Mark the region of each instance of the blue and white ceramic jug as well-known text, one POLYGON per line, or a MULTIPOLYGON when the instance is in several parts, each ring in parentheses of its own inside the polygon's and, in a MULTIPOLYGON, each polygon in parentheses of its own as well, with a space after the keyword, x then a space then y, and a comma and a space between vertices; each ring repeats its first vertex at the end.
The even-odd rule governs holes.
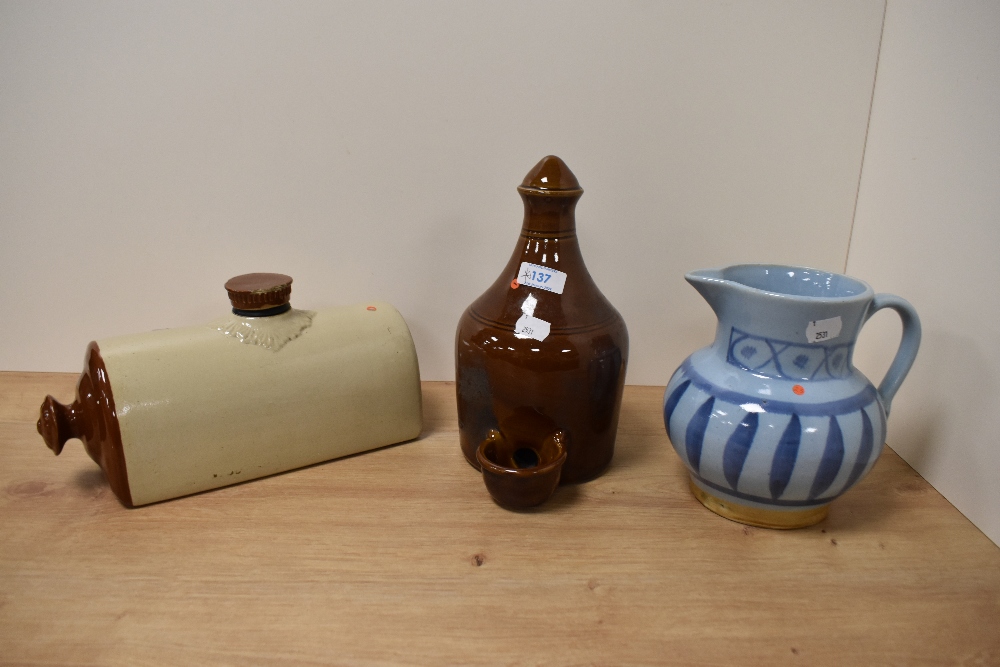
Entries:
POLYGON ((886 419, 893 397, 916 358, 921 332, 918 315, 907 301, 889 294, 875 294, 868 284, 847 276, 800 267, 769 265, 738 265, 722 269, 696 270, 685 277, 705 297, 719 318, 714 344, 690 355, 670 379, 664 397, 664 421, 673 446, 690 471, 692 492, 705 506, 728 519, 777 529, 810 526, 826 517, 830 502, 858 482, 878 459, 886 437, 886 419), (851 364, 854 344, 862 326, 877 310, 889 307, 903 318, 902 343, 878 390, 851 364))

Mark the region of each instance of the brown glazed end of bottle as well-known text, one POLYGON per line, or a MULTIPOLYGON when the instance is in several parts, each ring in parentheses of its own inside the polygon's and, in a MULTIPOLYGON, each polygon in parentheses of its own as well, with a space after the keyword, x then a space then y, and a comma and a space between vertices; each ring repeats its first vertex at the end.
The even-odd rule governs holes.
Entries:
POLYGON ((69 439, 78 438, 82 440, 87 453, 104 471, 112 490, 124 506, 132 509, 133 505, 128 479, 120 428, 108 373, 96 341, 88 346, 85 358, 85 367, 77 386, 76 400, 69 406, 60 403, 50 395, 43 400, 36 428, 48 447, 58 455, 69 439))

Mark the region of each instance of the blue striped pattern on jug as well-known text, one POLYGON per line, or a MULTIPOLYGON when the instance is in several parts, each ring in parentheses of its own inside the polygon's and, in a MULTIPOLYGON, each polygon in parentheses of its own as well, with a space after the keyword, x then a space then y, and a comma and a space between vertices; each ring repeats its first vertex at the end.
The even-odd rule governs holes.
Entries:
POLYGON ((826 504, 854 485, 871 467, 880 455, 886 436, 885 415, 873 387, 869 386, 854 396, 824 403, 770 401, 718 387, 704 378, 686 361, 672 377, 665 392, 664 420, 672 445, 691 472, 703 485, 744 501, 781 508, 806 507, 826 504))

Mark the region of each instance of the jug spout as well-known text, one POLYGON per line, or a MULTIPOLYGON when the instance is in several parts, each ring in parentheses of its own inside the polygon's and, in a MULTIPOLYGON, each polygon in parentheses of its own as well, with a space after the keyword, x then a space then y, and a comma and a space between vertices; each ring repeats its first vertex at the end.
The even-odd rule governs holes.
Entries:
POLYGON ((685 278, 703 297, 709 304, 718 317, 723 306, 724 295, 730 283, 723 276, 722 269, 702 269, 686 273, 685 278))

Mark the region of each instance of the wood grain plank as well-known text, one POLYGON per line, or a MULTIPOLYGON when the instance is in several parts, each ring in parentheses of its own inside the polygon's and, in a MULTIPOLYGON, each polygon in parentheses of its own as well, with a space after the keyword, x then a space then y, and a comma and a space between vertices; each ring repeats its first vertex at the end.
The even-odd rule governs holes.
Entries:
POLYGON ((529 512, 507 512, 491 502, 477 473, 464 460, 458 446, 453 383, 424 383, 425 434, 415 441, 221 490, 129 511, 120 506, 76 441, 56 459, 33 430, 39 403, 47 392, 68 399, 75 376, 0 372, 0 664, 433 665, 750 664, 998 664, 1000 653, 1000 551, 888 448, 869 477, 832 507, 829 519, 812 528, 783 532, 745 527, 709 513, 689 494, 684 470, 662 430, 662 387, 627 387, 615 460, 605 475, 587 484, 561 487, 548 504, 529 512))

